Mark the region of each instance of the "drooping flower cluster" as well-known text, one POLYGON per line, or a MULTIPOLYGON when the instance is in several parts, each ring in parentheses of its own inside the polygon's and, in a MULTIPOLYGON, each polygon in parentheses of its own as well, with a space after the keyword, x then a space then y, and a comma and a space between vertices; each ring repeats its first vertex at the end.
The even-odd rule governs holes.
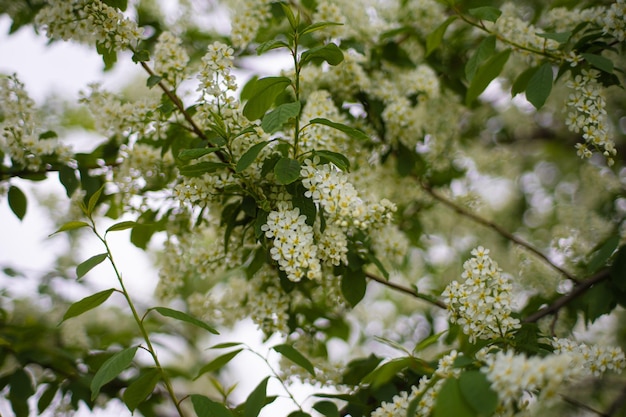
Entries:
POLYGON ((597 80, 599 75, 598 71, 591 70, 575 76, 573 80, 568 81, 567 86, 573 90, 566 102, 569 111, 566 121, 569 130, 578 133, 582 132, 585 143, 580 143, 576 145, 578 155, 582 158, 589 158, 592 154, 592 148, 603 154, 607 159, 609 165, 613 165, 613 158, 617 153, 614 142, 609 135, 609 127, 606 109, 606 101, 603 88, 597 80))
POLYGON ((177 86, 181 81, 185 79, 185 70, 189 61, 189 57, 180 39, 170 32, 164 31, 159 37, 154 50, 154 69, 155 73, 162 77, 173 87, 177 86))
POLYGON ((505 336, 510 332, 520 327, 519 320, 511 316, 511 293, 512 285, 509 278, 503 275, 496 262, 488 256, 489 251, 481 246, 471 251, 472 257, 463 264, 464 271, 461 277, 466 280, 462 283, 454 281, 447 286, 442 295, 446 299, 450 316, 450 321, 461 326, 464 333, 469 336, 470 340, 483 339, 488 340, 505 336))
POLYGON ((232 13, 231 20, 231 40, 234 47, 239 48, 245 48, 254 40, 259 30, 270 17, 270 1, 266 0, 237 0, 231 6, 232 13))
POLYGON ((273 246, 270 251, 272 259, 278 262, 280 269, 286 272, 288 279, 299 282, 302 278, 317 279, 321 278, 321 266, 317 254, 318 248, 314 241, 314 235, 313 228, 306 223, 306 216, 300 213, 299 208, 290 208, 286 202, 280 202, 276 210, 269 213, 266 224, 261 229, 267 238, 273 239, 273 246))
POLYGON ((602 27, 604 32, 612 35, 622 43, 626 38, 626 2, 623 0, 616 0, 605 13, 603 13, 597 16, 599 23, 602 27))
POLYGON ((47 36, 52 39, 72 40, 84 43, 101 45, 108 50, 116 50, 131 47, 135 47, 141 38, 143 31, 136 22, 126 17, 118 10, 105 4, 99 0, 52 0, 36 15, 36 23, 45 30, 47 36))
POLYGON ((607 371, 621 372, 626 366, 626 359, 624 353, 620 348, 613 346, 604 346, 596 345, 590 346, 584 343, 577 343, 569 339, 555 338, 551 342, 556 354, 571 354, 582 358, 582 366, 586 372, 594 376, 598 376, 607 371))

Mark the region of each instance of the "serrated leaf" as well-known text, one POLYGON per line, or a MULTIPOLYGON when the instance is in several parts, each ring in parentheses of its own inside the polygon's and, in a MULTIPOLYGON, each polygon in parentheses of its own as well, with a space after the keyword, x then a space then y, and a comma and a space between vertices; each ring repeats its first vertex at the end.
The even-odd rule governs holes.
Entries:
POLYGON ((184 312, 177 310, 165 307, 155 307, 151 309, 156 311, 163 316, 171 318, 191 324, 192 324, 214 334, 219 334, 219 332, 204 322, 184 312))
POLYGON ((276 181, 280 184, 286 185, 292 183, 297 180, 300 176, 301 164, 296 160, 289 158, 284 157, 279 159, 274 168, 274 173, 276 177, 276 181))
POLYGON ((194 380, 198 379, 201 376, 206 373, 215 371, 221 368, 227 364, 231 360, 239 354, 243 349, 241 348, 236 350, 229 352, 219 356, 207 364, 200 368, 194 380))
POLYGON ((496 77, 500 74, 510 55, 511 50, 507 49, 493 56, 482 65, 478 69, 470 84, 466 93, 465 103, 468 105, 478 98, 478 97, 496 77))
POLYGON ((300 31, 300 36, 310 33, 323 29, 329 26, 338 26, 343 25, 343 23, 333 22, 318 22, 305 27, 305 28, 300 31))
POLYGON ((492 22, 496 22, 499 17, 500 17, 502 13, 498 8, 487 6, 480 7, 469 9, 468 11, 470 15, 478 19, 492 22))
POLYGON ((48 236, 52 236, 58 233, 69 231, 77 229, 91 226, 87 223, 82 221, 71 221, 64 224, 56 231, 50 235, 48 236))
POLYGON ((199 158, 208 154, 213 153, 220 150, 220 147, 211 147, 207 148, 201 148, 185 149, 178 153, 178 159, 185 162, 195 159, 199 158))
POLYGON ((348 158, 342 154, 326 150, 315 150, 313 154, 319 156, 321 161, 326 162, 331 162, 338 168, 343 171, 349 171, 350 166, 350 162, 348 158))
POLYGON ((299 117, 301 106, 300 102, 296 101, 297 102, 286 103, 282 104, 264 116, 262 120, 261 126, 264 131, 271 134, 281 129, 282 127, 289 119, 299 117))
POLYGON ((613 73, 614 67, 613 62, 609 59, 603 56, 594 54, 586 53, 582 53, 581 56, 591 65, 596 68, 609 74, 613 73))
POLYGON ((211 173, 215 172, 220 169, 227 167, 224 163, 218 162, 213 162, 207 161, 195 164, 182 167, 179 169, 181 174, 188 177, 198 177, 203 175, 206 173, 211 173))
POLYGON ((81 278, 85 275, 92 269, 107 259, 107 253, 101 253, 93 256, 81 263, 76 267, 76 271, 77 279, 81 278))
POLYGON ((263 148, 270 144, 269 140, 264 142, 261 142, 254 145, 247 150, 240 158, 237 162, 235 170, 238 173, 243 171, 251 165, 256 159, 259 154, 263 148))
POLYGON ((369 136, 364 133, 364 132, 341 123, 334 122, 324 118, 315 118, 309 121, 310 124, 320 124, 331 127, 344 133, 354 138, 361 140, 369 140, 369 136))
POLYGON ((158 369, 151 369, 138 378, 125 389, 123 396, 123 401, 131 412, 132 413, 153 391, 157 384, 161 380, 161 375, 158 369))
POLYGON ((314 59, 321 59, 325 61, 330 65, 335 66, 342 62, 344 59, 343 51, 334 43, 328 43, 328 44, 321 46, 314 47, 302 53, 301 58, 301 64, 303 64, 314 59))
POLYGON ((314 409, 326 417, 341 417, 337 406, 334 402, 330 401, 319 401, 313 405, 313 409, 314 409))
POLYGON ((22 220, 26 214, 27 206, 27 200, 25 195, 18 187, 14 186, 10 186, 8 193, 8 200, 9 206, 18 219, 22 220))
POLYGON ((250 120, 260 119, 272 105, 278 95, 282 93, 291 82, 290 78, 284 77, 267 77, 265 78, 259 79, 252 83, 247 93, 250 97, 244 107, 243 114, 250 120))
POLYGON ((258 417, 259 413, 266 403, 266 391, 267 383, 270 377, 265 377, 251 393, 246 400, 244 406, 244 412, 243 417, 258 417))
POLYGON ((116 289, 110 288, 112 289, 105 290, 84 298, 72 304, 65 313, 61 322, 63 322, 69 319, 80 315, 84 313, 97 307, 106 301, 115 290, 116 289))
POLYGON ((536 109, 540 109, 545 103, 552 89, 553 77, 552 64, 545 62, 547 63, 542 64, 529 80, 526 90, 526 98, 536 109))
POLYGON ((449 17, 440 25, 432 32, 427 36, 426 43, 426 56, 429 56, 442 42, 446 31, 450 24, 458 18, 458 16, 454 15, 449 17))
POLYGON ((494 53, 496 44, 496 39, 495 35, 490 35, 481 41, 481 42, 468 61, 465 66, 465 75, 467 80, 471 81, 480 65, 494 53))
POLYGON ((91 382, 90 387, 92 393, 91 398, 92 401, 96 399, 100 391, 101 387, 115 378, 130 365, 135 356, 138 347, 134 347, 128 348, 118 352, 103 363, 94 376, 91 382))
POLYGON ((491 389, 491 385, 484 373, 477 371, 466 371, 461 374, 458 381, 458 385, 463 398, 471 407, 474 411, 480 415, 487 416, 493 415, 498 405, 498 395, 491 389))
POLYGON ((341 292, 344 297, 353 308, 362 300, 365 295, 367 286, 366 277, 362 270, 358 270, 350 273, 347 269, 341 279, 341 292))
POLYGON ((470 405, 465 400, 460 389, 458 379, 450 378, 445 380, 437 396, 433 412, 433 417, 448 417, 452 416, 457 417, 477 417, 478 415, 470 405))
POLYGON ((303 368, 308 372, 315 378, 315 370, 312 363, 303 355, 298 351, 290 345, 286 344, 280 344, 271 348, 285 357, 303 368))
POLYGON ((224 405, 218 402, 212 400, 205 396, 197 394, 191 394, 191 400, 197 417, 233 417, 232 411, 224 405))
POLYGON ((121 231, 130 229, 140 225, 140 224, 134 221, 123 221, 125 222, 120 222, 115 224, 111 226, 106 230, 105 234, 110 232, 117 231, 121 231))

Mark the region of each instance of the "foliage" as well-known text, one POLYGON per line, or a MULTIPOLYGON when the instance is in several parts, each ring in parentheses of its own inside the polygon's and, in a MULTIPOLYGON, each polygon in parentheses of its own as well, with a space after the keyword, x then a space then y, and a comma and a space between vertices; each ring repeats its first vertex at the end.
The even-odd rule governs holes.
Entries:
MULTIPOLYGON (((26 218, 32 205, 23 189, 28 182, 58 177, 75 215, 61 222, 49 239, 79 241, 88 235, 97 239, 100 249, 61 274, 83 285, 94 267, 109 263, 118 284, 71 301, 42 284, 39 296, 52 301, 50 310, 36 307, 39 299, 13 300, 8 290, 0 300, 0 387, 18 417, 46 410, 98 406, 117 397, 134 413, 157 415, 161 406, 178 415, 256 417, 275 401, 270 382, 276 381, 294 407, 288 416, 448 416, 571 415, 585 411, 604 416, 624 415, 624 326, 619 318, 626 303, 626 252, 622 146, 626 103, 623 87, 626 3, 622 0, 592 5, 577 1, 531 1, 415 0, 350 2, 343 0, 262 1, 242 0, 230 4, 231 31, 226 35, 207 29, 202 16, 220 11, 181 0, 178 16, 166 16, 157 2, 146 0, 0 1, 0 12, 12 20, 11 32, 32 28, 53 42, 71 41, 85 44, 101 55, 105 71, 128 58, 145 71, 145 85, 125 95, 91 84, 60 117, 41 117, 46 107, 31 100, 17 74, 0 77, 0 193, 18 220, 26 218), (158 255, 159 280, 153 307, 138 306, 116 261, 109 234, 128 230, 133 245, 158 255), (236 383, 219 371, 249 352, 270 372, 244 399, 233 398, 236 383), (267 339, 280 339, 264 355, 241 342, 220 343, 205 350, 211 338, 250 318, 267 339), (99 133, 102 142, 88 152, 77 152, 68 144, 66 120, 89 111, 92 119, 79 122, 81 133, 99 133), (167 364, 154 346, 163 333, 181 342, 185 364, 167 364), (291 390, 293 380, 332 389, 300 401, 291 390), (271 68, 275 56, 289 57, 290 68, 271 68), (113 314, 114 326, 101 326, 99 315, 113 314), (243 69, 253 73, 245 84, 237 83, 243 69), (588 328, 589 340, 577 341, 575 335, 588 328), (124 310, 111 307, 114 299, 123 302, 124 310), (347 354, 335 360, 337 345, 347 354), (104 216, 116 222, 104 229, 104 216)), ((4 275, 20 275, 7 264, 4 275)))

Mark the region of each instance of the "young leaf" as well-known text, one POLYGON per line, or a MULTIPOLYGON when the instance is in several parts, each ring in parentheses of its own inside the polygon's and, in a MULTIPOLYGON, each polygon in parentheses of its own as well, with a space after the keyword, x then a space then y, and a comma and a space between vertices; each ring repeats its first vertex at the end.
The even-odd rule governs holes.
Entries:
POLYGON ((99 200, 102 193, 104 189, 104 185, 103 185, 93 193, 89 199, 85 214, 89 217, 91 216, 96 205, 99 200))
POLYGON ((423 350, 429 346, 437 342, 439 339, 446 331, 443 331, 429 336, 418 343, 413 350, 413 354, 417 353, 423 350))
POLYGON ((481 41, 481 42, 466 64, 465 69, 465 73, 467 81, 471 81, 475 74, 478 67, 487 59, 492 55, 495 50, 496 43, 496 39, 495 35, 490 35, 481 41))
POLYGON ((429 56, 442 42, 446 31, 448 27, 452 22, 459 17, 456 15, 452 15, 446 19, 443 23, 427 36, 426 43, 426 56, 429 56))
POLYGON ((590 64, 594 67, 603 71, 607 73, 613 73, 614 66, 613 62, 609 59, 604 57, 604 56, 587 53, 581 53, 582 57, 590 64))
POLYGON ((260 55, 269 50, 271 50, 286 47, 284 48, 289 48, 289 44, 281 40, 276 39, 272 39, 260 44, 257 48, 257 54, 260 55))
POLYGON ((286 4, 282 2, 279 3, 283 11, 289 22, 292 29, 295 30, 298 26, 298 20, 293 13, 289 4, 286 4))
POLYGON ((286 344, 281 344, 273 347, 272 349, 284 356, 288 359, 300 366, 310 373, 315 378, 315 370, 312 363, 304 356, 298 351, 290 345, 286 344))
POLYGON ((267 384, 269 377, 265 377, 259 384, 252 392, 248 397, 244 405, 244 417, 257 417, 260 411, 266 404, 266 390, 267 384))
POLYGON ((349 171, 350 166, 350 162, 347 157, 342 154, 326 150, 316 150, 313 154, 319 156, 322 162, 332 162, 336 166, 343 171, 349 171))
POLYGON ((197 394, 192 394, 191 399, 195 413, 196 413, 197 417, 233 417, 232 411, 224 405, 218 402, 212 400, 205 396, 197 394))
POLYGON ((111 226, 106 230, 105 234, 110 232, 117 231, 121 231, 133 228, 139 225, 141 225, 140 224, 134 221, 125 221, 123 222, 117 223, 111 226))
POLYGON ((274 168, 274 172, 276 179, 279 184, 287 185, 297 180, 300 176, 301 164, 296 160, 284 157, 283 156, 276 164, 274 168))
POLYGON ((545 103, 552 89, 553 77, 552 65, 547 62, 542 64, 529 80, 526 91, 526 98, 536 109, 540 109, 545 103))
POLYGON ((330 64, 330 65, 335 66, 342 62, 344 59, 343 51, 339 47, 333 43, 328 43, 328 44, 321 46, 314 47, 302 53, 301 58, 301 63, 303 64, 307 62, 317 58, 322 59, 330 64))
POLYGON ((241 157, 238 161, 236 165, 235 171, 239 173, 249 167, 255 160, 262 149, 270 143, 269 141, 264 141, 266 142, 261 142, 254 145, 247 150, 241 157))
POLYGON ((494 7, 486 6, 484 7, 479 7, 468 10, 469 14, 478 19, 487 21, 494 22, 501 16, 502 12, 498 9, 494 7))
POLYGON ((14 186, 10 186, 8 193, 8 200, 9 206, 15 215, 21 220, 24 218, 27 208, 27 200, 25 195, 18 187, 14 186))
POLYGON ((132 413, 152 392, 161 378, 161 375, 158 369, 151 369, 142 375, 127 387, 123 395, 123 401, 131 412, 132 413))
POLYGON ((221 368, 227 364, 231 360, 239 354, 243 349, 238 349, 219 356, 207 364, 202 367, 198 372, 194 380, 198 379, 199 377, 208 372, 212 372, 221 368))
POLYGON ((94 376, 90 384, 91 392, 91 401, 95 400, 99 393, 101 387, 115 378, 130 365, 135 356, 138 347, 134 347, 128 348, 118 352, 103 363, 94 376))
POLYGON ((334 402, 330 401, 319 401, 313 405, 313 409, 314 409, 326 417, 341 417, 337 406, 334 402))
POLYGON ((216 171, 219 169, 227 167, 224 163, 218 162, 213 162, 208 161, 186 166, 180 168, 180 174, 189 177, 197 177, 201 176, 206 173, 211 173, 216 171))
POLYGON ((467 90, 465 101, 466 105, 471 104, 501 72, 509 57, 512 50, 508 49, 493 56, 478 68, 467 90))
POLYGON ((208 154, 213 153, 221 149, 218 147, 211 147, 207 148, 201 148, 185 149, 181 151, 178 155, 178 159, 184 162, 199 158, 208 154))
POLYGON ((151 309, 156 311, 163 316, 172 318, 181 321, 189 323, 208 331, 209 332, 215 334, 219 334, 219 332, 204 322, 184 312, 164 307, 155 307, 151 309))
POLYGON ((571 37, 573 32, 569 31, 565 31, 567 32, 551 33, 537 33, 536 35, 543 38, 548 39, 550 39, 562 44, 567 42, 571 37))
POLYGON ((84 298, 72 304, 68 309, 64 315, 62 321, 63 322, 69 319, 80 315, 88 311, 97 307, 106 301, 115 290, 116 289, 110 288, 112 289, 105 290, 84 298))
POLYGON ((369 140, 369 136, 364 133, 364 132, 341 123, 333 122, 327 119, 323 118, 315 118, 309 121, 310 124, 320 124, 328 126, 343 132, 354 138, 361 140, 369 140))
POLYGON ((243 114, 250 120, 261 119, 274 102, 277 96, 282 93, 291 82, 290 78, 284 77, 266 77, 255 81, 250 88, 248 93, 250 97, 243 110, 243 114))
POLYGON ((137 50, 139 51, 135 52, 131 58, 134 63, 150 61, 150 54, 148 50, 137 50))
POLYGON ((498 396, 491 388, 490 383, 484 374, 478 371, 467 371, 462 373, 458 381, 458 385, 463 398, 471 407, 475 411, 480 415, 488 416, 493 415, 498 405, 498 396))
POLYGON ((95 255, 91 257, 77 266, 76 271, 77 279, 81 278, 96 266, 103 262, 107 257, 107 253, 100 253, 102 254, 95 255))
POLYGON ((262 120, 261 126, 264 131, 268 133, 273 133, 281 129, 282 127, 288 120, 299 116, 301 105, 297 100, 296 102, 286 103, 282 104, 264 116, 262 120))
POLYGON ((433 417, 448 417, 452 416, 457 417, 477 417, 478 415, 470 405, 465 400, 460 389, 458 379, 450 378, 444 382, 436 399, 433 411, 433 417))
POLYGON ((58 233, 77 229, 91 226, 87 223, 82 221, 71 221, 64 224, 56 231, 50 235, 48 236, 52 236, 58 233))
POLYGON ((233 347, 238 346, 239 346, 243 343, 237 342, 228 342, 224 343, 221 343, 210 347, 207 349, 221 349, 233 347))
POLYGON ((364 298, 367 284, 365 275, 362 270, 358 270, 351 273, 350 274, 347 268, 341 280, 341 291, 344 297, 353 308, 364 298))
POLYGON ((148 77, 146 84, 148 88, 151 88, 155 86, 161 82, 162 78, 161 76, 156 75, 152 75, 148 77))
POLYGON ((343 25, 343 23, 331 22, 318 22, 307 26, 300 31, 301 36, 312 32, 320 30, 329 26, 336 26, 343 25))

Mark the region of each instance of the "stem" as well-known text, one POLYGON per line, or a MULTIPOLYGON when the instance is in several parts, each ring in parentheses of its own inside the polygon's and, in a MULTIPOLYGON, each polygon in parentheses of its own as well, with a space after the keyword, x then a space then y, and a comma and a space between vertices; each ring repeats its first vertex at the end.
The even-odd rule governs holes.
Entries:
POLYGON ((569 397, 564 395, 561 395, 561 396, 565 402, 571 405, 588 411, 598 415, 598 416, 603 417, 610 417, 611 415, 600 411, 595 409, 590 406, 583 403, 574 398, 569 397))
POLYGON ((106 242, 106 237, 101 236, 97 231, 93 219, 89 218, 92 224, 92 229, 98 238, 104 245, 107 253, 108 258, 113 268, 123 294, 132 313, 133 317, 139 328, 142 336, 146 344, 146 349, 152 357, 156 367, 160 373, 164 384, 178 412, 179 416, 184 417, 183 411, 177 398, 169 378, 161 365, 156 352, 152 344, 148 333, 143 325, 142 319, 139 315, 135 306, 124 284, 121 274, 118 269, 107 241, 106 242))
POLYGON ((544 254, 530 244, 512 234, 499 225, 493 222, 483 218, 474 213, 473 213, 458 205, 454 202, 446 198, 432 189, 427 183, 419 182, 423 190, 424 190, 435 199, 457 212, 457 213, 493 230, 508 240, 516 244, 525 248, 542 260, 555 270, 578 285, 582 282, 572 274, 555 264, 544 254))
MULTIPOLYGON (((295 74, 295 83, 294 90, 296 102, 300 102, 300 75, 301 67, 300 63, 298 59, 298 33, 297 28, 294 31, 294 48, 292 54, 294 62, 295 74)), ((298 154, 298 149, 300 130, 300 120, 299 115, 295 117, 294 132, 294 158, 297 158, 298 154)))
POLYGON ((414 297, 428 302, 433 305, 443 309, 447 309, 447 305, 440 300, 432 296, 423 293, 419 293, 417 290, 394 283, 388 281, 369 272, 365 272, 366 277, 370 278, 372 280, 380 283, 388 287, 403 293, 410 295, 414 297))

